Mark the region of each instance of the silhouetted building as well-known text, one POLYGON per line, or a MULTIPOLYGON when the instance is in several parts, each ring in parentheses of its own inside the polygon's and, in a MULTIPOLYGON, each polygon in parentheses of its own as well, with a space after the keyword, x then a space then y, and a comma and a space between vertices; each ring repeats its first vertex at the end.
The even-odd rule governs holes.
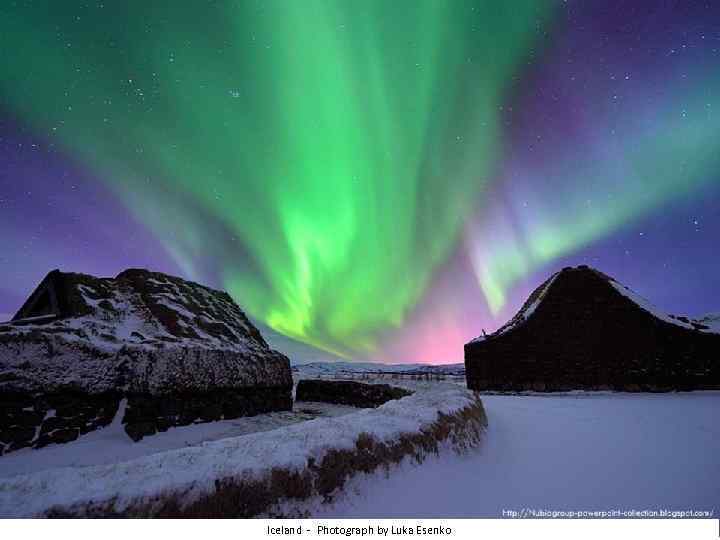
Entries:
POLYGON ((288 358, 270 348, 255 327, 227 293, 164 274, 131 268, 111 279, 54 270, 45 277, 9 323, 0 324, 0 453, 28 446, 36 447, 51 443, 68 442, 89 431, 108 424, 119 414, 129 436, 135 440, 178 425, 292 409, 292 380, 288 358))
POLYGON ((603 273, 585 266, 566 268, 552 276, 534 291, 515 317, 493 334, 479 337, 465 345, 466 380, 469 388, 476 390, 535 391, 589 390, 660 391, 720 388, 720 335, 707 325, 695 320, 661 313, 645 300, 603 273))

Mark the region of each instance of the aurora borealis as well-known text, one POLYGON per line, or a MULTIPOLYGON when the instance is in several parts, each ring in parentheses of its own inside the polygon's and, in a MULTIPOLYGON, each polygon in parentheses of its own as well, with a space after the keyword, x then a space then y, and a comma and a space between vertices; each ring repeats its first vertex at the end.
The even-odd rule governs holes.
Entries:
POLYGON ((703 2, 564 2, 414 1, 273 0, 230 2, 9 2, 0 7, 0 45, 4 51, 0 84, 0 223, 5 250, 0 257, 0 312, 12 313, 36 282, 53 267, 108 276, 130 266, 149 267, 226 289, 254 319, 291 338, 340 356, 398 362, 459 362, 465 340, 502 324, 534 285, 560 266, 588 262, 628 283, 667 310, 695 314, 720 309, 720 255, 714 252, 720 219, 720 6, 703 2))

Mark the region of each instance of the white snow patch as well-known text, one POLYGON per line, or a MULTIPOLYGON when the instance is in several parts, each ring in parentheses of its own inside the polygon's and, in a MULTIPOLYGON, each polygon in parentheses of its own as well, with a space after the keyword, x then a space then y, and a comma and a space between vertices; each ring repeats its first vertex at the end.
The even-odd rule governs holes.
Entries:
POLYGON ((114 417, 111 423, 107 429, 114 430, 118 429, 122 427, 122 420, 124 417, 127 406, 128 399, 124 396, 119 403, 118 408, 114 417))
POLYGON ((720 391, 661 394, 574 393, 569 395, 544 395, 526 396, 482 395, 489 423, 482 445, 463 457, 448 453, 427 460, 420 466, 408 463, 388 474, 373 474, 351 480, 335 506, 317 506, 311 509, 312 518, 501 518, 503 509, 519 511, 524 508, 552 510, 715 510, 715 519, 720 508, 720 427, 717 422, 717 412, 720 408, 720 391))
POLYGON ((720 333, 720 328, 715 327, 715 325, 704 323, 700 320, 687 319, 690 321, 702 324, 710 328, 697 328, 689 322, 685 322, 662 311, 646 299, 625 286, 612 279, 608 280, 614 288, 621 294, 655 317, 665 322, 691 330, 698 330, 713 333, 720 333))
MULTIPOLYGON (((32 444, 36 442, 40 436, 42 425, 47 419, 55 417, 56 413, 56 409, 49 409, 44 416, 43 421, 38 424, 35 428, 35 433, 33 437, 30 442, 32 444)), ((22 410, 34 410, 34 408, 30 407, 22 410)))
POLYGON ((697 319, 699 323, 709 327, 709 331, 716 333, 720 333, 720 313, 711 313, 713 314, 708 314, 697 319))

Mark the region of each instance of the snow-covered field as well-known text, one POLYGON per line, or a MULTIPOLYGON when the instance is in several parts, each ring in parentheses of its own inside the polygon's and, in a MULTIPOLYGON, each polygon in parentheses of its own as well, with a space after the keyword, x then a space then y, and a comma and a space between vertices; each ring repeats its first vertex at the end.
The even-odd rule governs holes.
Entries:
POLYGON ((716 518, 720 512, 720 391, 664 394, 580 393, 575 394, 519 396, 488 395, 483 398, 489 421, 487 436, 480 449, 464 456, 446 454, 417 466, 407 464, 387 477, 377 475, 356 479, 335 506, 316 509, 315 517, 385 518, 404 517, 502 517, 502 509, 521 511, 525 508, 548 510, 713 510, 716 518))
MULTIPOLYGON (((578 392, 565 394, 483 395, 489 426, 481 447, 461 456, 448 452, 417 465, 406 462, 389 473, 355 477, 330 507, 311 500, 306 508, 314 517, 366 517, 370 518, 417 517, 502 517, 503 510, 598 511, 629 510, 713 511, 716 518, 720 512, 720 392, 637 394, 602 392, 578 392)), ((294 466, 330 446, 349 446, 360 431, 371 431, 383 438, 403 430, 410 431, 433 419, 438 409, 455 410, 467 402, 467 393, 459 383, 380 379, 418 391, 415 395, 371 411, 325 404, 297 403, 293 412, 176 428, 132 444, 116 426, 90 434, 74 443, 14 453, 0 458, 0 515, 29 515, 50 503, 79 501, 88 496, 103 496, 112 491, 128 499, 149 491, 260 469, 272 463, 294 466)))

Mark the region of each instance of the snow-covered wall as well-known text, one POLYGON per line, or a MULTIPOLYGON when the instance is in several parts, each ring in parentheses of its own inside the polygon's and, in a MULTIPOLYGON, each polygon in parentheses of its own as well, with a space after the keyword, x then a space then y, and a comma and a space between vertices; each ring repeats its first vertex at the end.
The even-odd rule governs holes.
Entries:
MULTIPOLYGON (((265 500, 262 494, 279 478, 284 479, 286 491, 292 488, 289 478, 302 479, 303 497, 328 496, 359 468, 385 466, 406 456, 422 459, 426 449, 435 445, 436 450, 446 444, 462 449, 477 444, 487 421, 480 400, 470 392, 454 384, 439 383, 403 399, 391 401, 376 409, 368 409, 340 418, 322 418, 273 430, 207 443, 200 446, 165 452, 122 463, 90 467, 55 469, 0 480, 0 517, 41 515, 49 511, 56 514, 99 515, 164 515, 171 506, 174 514, 191 516, 195 512, 213 512, 208 508, 218 508, 219 501, 209 502, 212 498, 223 497, 223 489, 240 489, 244 486, 253 486, 252 499, 264 501, 269 505, 282 501, 287 494, 275 493, 265 500)), ((259 511, 256 506, 246 512, 259 511)))

